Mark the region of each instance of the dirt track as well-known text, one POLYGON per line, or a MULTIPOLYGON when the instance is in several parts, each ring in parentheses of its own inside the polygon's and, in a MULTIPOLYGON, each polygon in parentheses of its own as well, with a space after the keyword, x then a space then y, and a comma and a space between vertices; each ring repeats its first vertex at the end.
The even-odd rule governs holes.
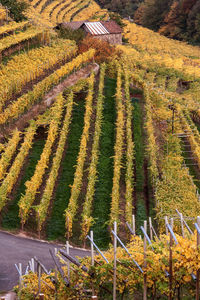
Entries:
MULTIPOLYGON (((24 274, 28 262, 31 258, 35 256, 42 261, 48 270, 54 266, 52 259, 49 253, 49 249, 58 248, 62 248, 62 245, 58 245, 50 243, 12 235, 6 232, 0 231, 0 292, 7 291, 11 290, 18 282, 18 273, 16 269, 15 264, 22 263, 23 273, 24 274)), ((70 248, 70 254, 73 256, 82 256, 90 255, 90 252, 73 248, 70 248)))

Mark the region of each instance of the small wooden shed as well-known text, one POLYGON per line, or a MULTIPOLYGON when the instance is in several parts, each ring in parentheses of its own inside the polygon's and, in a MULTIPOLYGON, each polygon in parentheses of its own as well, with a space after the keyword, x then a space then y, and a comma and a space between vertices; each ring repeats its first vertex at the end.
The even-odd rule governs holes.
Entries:
POLYGON ((122 34, 123 30, 122 29, 115 21, 111 20, 107 21, 93 22, 84 21, 70 22, 65 22, 61 25, 66 28, 68 28, 66 27, 73 29, 71 30, 75 30, 81 28, 85 31, 85 33, 92 35, 95 38, 102 39, 100 40, 106 41, 113 45, 120 44, 122 44, 122 34))

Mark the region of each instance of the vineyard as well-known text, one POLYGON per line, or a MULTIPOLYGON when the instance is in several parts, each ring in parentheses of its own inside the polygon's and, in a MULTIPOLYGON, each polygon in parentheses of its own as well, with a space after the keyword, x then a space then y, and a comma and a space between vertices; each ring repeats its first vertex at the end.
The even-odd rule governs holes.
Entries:
POLYGON ((31 5, 27 13, 28 18, 37 24, 41 24, 48 28, 55 26, 60 23, 65 22, 71 21, 90 20, 94 20, 103 19, 107 18, 108 14, 107 9, 101 9, 99 5, 93 0, 79 0, 81 1, 76 0, 70 1, 72 0, 58 0, 54 1, 42 0, 43 1, 37 0, 26 0, 31 5))
MULTIPOLYGON (((95 61, 95 50, 91 48, 85 52, 81 52, 75 41, 59 37, 52 27, 64 21, 107 19, 107 11, 102 11, 95 1, 63 1, 31 0, 27 15, 30 20, 19 23, 9 22, 0 27, 0 209, 0 224, 3 229, 23 232, 39 238, 63 242, 67 239, 72 245, 89 247, 88 234, 92 229, 98 248, 107 249, 113 241, 112 228, 117 225, 118 238, 126 244, 131 254, 147 272, 147 285, 152 295, 163 294, 167 297, 169 293, 164 271, 169 267, 166 261, 169 235, 165 235, 167 218, 173 218, 178 245, 173 245, 176 283, 184 285, 183 291, 193 288, 191 274, 196 274, 199 268, 196 258, 199 254, 195 247, 196 235, 194 221, 200 212, 200 48, 169 39, 125 20, 124 36, 129 42, 122 45, 118 45, 109 60, 98 65, 95 61), (143 244, 141 227, 147 219, 151 220, 152 225, 160 239, 152 242, 156 252, 148 248, 146 261, 143 256, 143 244), (179 219, 175 217, 177 210, 181 213, 194 234, 183 236, 183 231, 179 219), (127 224, 134 227, 133 216, 135 221, 136 236, 131 239, 127 224)), ((118 294, 123 294, 125 288, 133 294, 143 286, 143 278, 129 266, 129 259, 119 247, 116 255, 120 257, 118 294)), ((110 287, 113 267, 112 263, 105 266, 100 258, 96 256, 96 282, 93 287, 95 291, 107 281, 110 287)), ((71 296, 79 292, 83 294, 90 284, 78 269, 72 275, 73 286, 77 280, 77 287, 68 291, 71 296)), ((113 248, 106 252, 107 261, 112 261, 113 248)), ((90 258, 82 261, 89 269, 90 258)), ((65 292, 60 279, 60 294, 65 292)), ((50 286, 52 282, 44 276, 50 286)))
MULTIPOLYGON (((68 253, 67 246, 55 254, 51 252, 52 256, 60 273, 59 278, 55 272, 48 272, 37 258, 35 260, 40 271, 32 271, 22 276, 21 285, 15 287, 22 299, 26 299, 26 297, 37 297, 39 290, 41 298, 44 294, 44 299, 54 299, 55 295, 58 299, 72 299, 79 298, 84 299, 97 297, 101 299, 118 299, 122 298, 127 299, 168 299, 195 299, 195 284, 198 292, 197 279, 199 275, 199 250, 196 245, 197 239, 197 235, 193 233, 189 227, 182 226, 184 236, 178 235, 173 233, 172 225, 167 224, 168 229, 173 238, 169 239, 169 235, 165 234, 150 240, 148 235, 144 236, 144 242, 141 237, 133 235, 126 247, 117 236, 117 240, 121 247, 114 248, 110 247, 109 251, 103 252, 97 248, 98 253, 86 258, 73 259, 68 253), (113 289, 116 284, 116 290, 113 289), (186 232, 186 227, 189 231, 186 232), (57 284, 53 281, 56 280, 57 284)), ((198 230, 198 236, 200 232, 199 226, 195 223, 198 230)), ((93 247, 96 248, 95 242, 89 237, 93 243, 93 247)))

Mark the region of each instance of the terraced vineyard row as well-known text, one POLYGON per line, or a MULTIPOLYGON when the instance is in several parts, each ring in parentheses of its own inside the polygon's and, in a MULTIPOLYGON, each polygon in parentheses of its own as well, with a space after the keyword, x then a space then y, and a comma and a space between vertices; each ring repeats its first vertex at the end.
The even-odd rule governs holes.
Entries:
POLYGON ((102 10, 96 2, 92 0, 68 0, 62 1, 64 0, 49 1, 43 0, 41 1, 30 1, 32 8, 33 15, 34 14, 34 10, 42 16, 54 26, 59 23, 71 21, 84 20, 88 20, 96 17, 96 15, 100 14, 105 17, 107 16, 107 10, 102 10))
POLYGON ((2 125, 9 121, 17 119, 20 115, 24 113, 25 109, 30 108, 36 101, 40 101, 44 96, 51 88, 57 84, 74 70, 74 68, 79 68, 83 64, 93 57, 94 53, 93 48, 84 54, 78 56, 71 61, 67 63, 47 77, 38 83, 34 86, 33 90, 28 92, 9 104, 5 109, 5 110, 0 113, 0 124, 2 125))
POLYGON ((2 59, 2 56, 8 56, 13 52, 17 51, 19 49, 17 48, 22 48, 23 50, 23 45, 21 46, 22 43, 29 42, 30 44, 34 42, 36 43, 37 42, 38 43, 43 41, 45 43, 46 36, 44 34, 44 30, 38 29, 40 28, 29 27, 26 31, 22 32, 20 32, 17 34, 7 36, 0 40, 0 59, 2 59))
POLYGON ((23 53, 19 55, 13 57, 0 72, 0 79, 2 83, 0 89, 0 112, 5 106, 9 99, 13 99, 15 95, 19 96, 23 91, 26 86, 31 84, 33 81, 35 84, 37 79, 41 80, 43 76, 48 75, 49 71, 53 70, 56 67, 64 63, 71 58, 76 54, 77 48, 74 42, 61 40, 53 41, 51 46, 46 46, 30 50, 28 53, 23 53), (13 73, 13 69, 16 71, 13 73))
POLYGON ((9 34, 16 31, 17 29, 17 31, 22 30, 27 26, 28 26, 29 22, 27 21, 23 21, 25 22, 17 23, 13 22, 8 24, 8 25, 1 26, 0 31, 0 38, 3 38, 5 34, 9 34))

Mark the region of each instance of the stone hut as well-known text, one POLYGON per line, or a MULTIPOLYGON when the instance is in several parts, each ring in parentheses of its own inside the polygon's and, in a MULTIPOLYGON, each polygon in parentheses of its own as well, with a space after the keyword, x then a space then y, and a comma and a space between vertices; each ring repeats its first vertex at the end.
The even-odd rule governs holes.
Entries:
POLYGON ((123 30, 121 28, 115 21, 111 20, 110 21, 90 22, 86 21, 68 22, 64 22, 61 26, 65 28, 67 27, 73 29, 71 30, 76 30, 80 28, 84 30, 86 34, 92 35, 95 38, 102 39, 100 40, 106 41, 113 45, 122 44, 122 34, 123 30))

